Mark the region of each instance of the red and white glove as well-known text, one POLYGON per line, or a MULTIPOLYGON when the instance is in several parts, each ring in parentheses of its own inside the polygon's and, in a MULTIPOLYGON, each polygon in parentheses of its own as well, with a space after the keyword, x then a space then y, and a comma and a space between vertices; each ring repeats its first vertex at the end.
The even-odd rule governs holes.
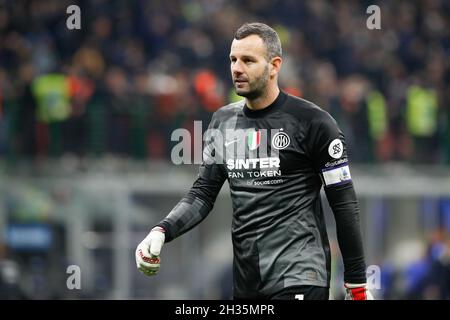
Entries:
POLYGON ((154 227, 147 236, 137 247, 135 254, 136 264, 138 269, 143 273, 148 276, 155 275, 158 273, 160 266, 160 253, 165 240, 165 230, 160 227, 154 227))
POLYGON ((345 283, 344 286, 346 290, 345 300, 374 300, 374 298, 370 291, 368 289, 366 284, 365 283, 361 284, 353 284, 345 283))

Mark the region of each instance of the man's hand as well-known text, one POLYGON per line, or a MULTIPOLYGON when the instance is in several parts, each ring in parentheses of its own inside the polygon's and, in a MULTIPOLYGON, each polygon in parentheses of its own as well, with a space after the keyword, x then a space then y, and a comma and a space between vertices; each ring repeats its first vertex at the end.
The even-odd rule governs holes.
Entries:
POLYGON ((137 267, 141 272, 148 276, 155 275, 158 273, 160 266, 160 260, 159 256, 163 245, 165 240, 165 230, 160 227, 154 227, 147 236, 137 247, 135 254, 136 261, 137 267))
POLYGON ((345 300, 374 300, 374 298, 370 291, 368 289, 366 284, 353 284, 345 283, 344 286, 346 290, 345 300))

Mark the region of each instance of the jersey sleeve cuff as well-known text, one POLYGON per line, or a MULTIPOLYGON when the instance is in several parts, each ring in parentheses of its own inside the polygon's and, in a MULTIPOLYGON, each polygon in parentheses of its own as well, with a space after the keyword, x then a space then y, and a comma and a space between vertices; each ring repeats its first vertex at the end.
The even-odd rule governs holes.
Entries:
POLYGON ((163 229, 164 229, 165 233, 165 243, 169 242, 173 240, 173 236, 172 235, 170 226, 167 222, 163 221, 153 227, 159 227, 163 229))

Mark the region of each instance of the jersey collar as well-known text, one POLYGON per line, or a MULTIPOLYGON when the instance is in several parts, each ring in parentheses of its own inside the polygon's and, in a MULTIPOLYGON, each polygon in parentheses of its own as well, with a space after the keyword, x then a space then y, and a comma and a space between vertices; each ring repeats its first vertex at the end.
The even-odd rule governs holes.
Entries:
POLYGON ((244 105, 243 110, 244 114, 248 117, 253 118, 259 118, 271 113, 275 111, 285 103, 287 96, 288 95, 280 90, 280 92, 275 100, 268 106, 262 109, 254 110, 249 109, 246 104, 244 105))

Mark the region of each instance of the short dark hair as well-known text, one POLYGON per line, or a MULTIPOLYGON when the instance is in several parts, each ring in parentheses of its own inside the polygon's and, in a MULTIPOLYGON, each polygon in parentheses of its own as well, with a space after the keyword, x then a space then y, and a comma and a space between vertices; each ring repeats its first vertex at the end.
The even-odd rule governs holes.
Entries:
POLYGON ((264 23, 255 22, 253 23, 246 23, 241 26, 236 32, 234 36, 235 40, 239 40, 251 35, 258 35, 263 41, 266 46, 267 52, 266 56, 269 60, 275 57, 281 57, 282 55, 281 41, 276 31, 264 23))

